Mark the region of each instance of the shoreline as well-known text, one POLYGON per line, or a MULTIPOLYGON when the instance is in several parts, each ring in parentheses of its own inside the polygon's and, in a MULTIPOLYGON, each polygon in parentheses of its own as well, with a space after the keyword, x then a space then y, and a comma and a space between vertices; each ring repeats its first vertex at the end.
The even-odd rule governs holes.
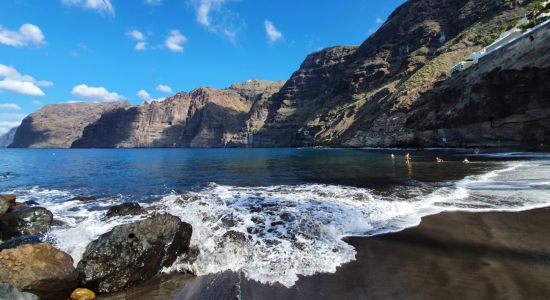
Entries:
POLYGON ((242 299, 449 299, 547 299, 550 295, 550 285, 546 282, 550 275, 550 226, 550 207, 518 212, 445 212, 424 217, 419 225, 399 232, 367 237, 350 237, 345 240, 357 250, 356 260, 340 266, 335 273, 325 273, 301 278, 291 289, 278 285, 267 285, 246 279, 244 275, 232 272, 196 277, 180 274, 173 274, 123 293, 101 296, 97 299, 165 299, 170 296, 176 299, 233 299, 238 296, 242 299))

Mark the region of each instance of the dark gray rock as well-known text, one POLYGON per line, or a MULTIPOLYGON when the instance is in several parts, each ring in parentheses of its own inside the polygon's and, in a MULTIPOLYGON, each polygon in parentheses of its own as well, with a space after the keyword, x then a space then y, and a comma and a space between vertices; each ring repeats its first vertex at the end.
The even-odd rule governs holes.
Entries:
POLYGON ((29 235, 40 234, 49 231, 53 220, 53 214, 47 209, 40 207, 33 207, 31 208, 26 208, 16 209, 4 215, 1 220, 1 227, 0 231, 1 235, 4 240, 14 237, 29 235))
POLYGON ((19 291, 18 289, 8 284, 2 283, 0 283, 0 299, 7 300, 39 300, 41 299, 37 296, 33 294, 19 291))
POLYGON ((146 212, 146 210, 141 207, 138 203, 122 203, 124 204, 117 205, 110 208, 109 209, 106 214, 106 217, 124 216, 129 215, 138 215, 142 214, 146 212))
POLYGON ((192 229, 191 225, 183 222, 177 217, 170 215, 158 215, 148 219, 129 224, 117 226, 88 245, 76 269, 80 272, 81 285, 102 293, 119 291, 143 282, 158 274, 161 268, 170 266, 178 256, 188 252, 192 229))
POLYGON ((29 244, 35 244, 42 243, 44 238, 44 236, 39 234, 35 235, 25 236, 18 237, 15 237, 6 241, 2 243, 0 243, 0 251, 7 249, 10 249, 15 248, 22 245, 29 244))

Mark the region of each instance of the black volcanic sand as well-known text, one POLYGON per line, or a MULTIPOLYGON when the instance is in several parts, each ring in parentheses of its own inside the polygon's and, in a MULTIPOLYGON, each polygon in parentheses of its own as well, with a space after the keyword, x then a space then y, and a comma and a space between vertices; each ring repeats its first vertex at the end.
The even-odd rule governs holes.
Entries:
MULTIPOLYGON (((293 288, 286 288, 280 285, 270 286, 247 280, 241 275, 230 272, 208 276, 190 278, 182 275, 172 275, 170 284, 159 282, 145 285, 128 294, 127 299, 165 299, 174 297, 181 299, 402 299, 550 299, 550 207, 525 212, 507 213, 502 212, 476 213, 451 212, 425 217, 420 225, 400 232, 372 237, 353 237, 346 240, 357 249, 356 260, 340 267, 335 274, 322 274, 301 278, 293 288)), ((126 299, 120 296, 100 299, 126 299)))

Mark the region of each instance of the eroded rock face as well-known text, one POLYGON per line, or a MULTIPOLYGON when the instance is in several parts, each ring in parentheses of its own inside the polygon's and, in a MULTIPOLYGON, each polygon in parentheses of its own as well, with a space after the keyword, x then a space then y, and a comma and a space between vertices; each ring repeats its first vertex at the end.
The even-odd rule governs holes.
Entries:
POLYGON ((281 86, 281 82, 271 82, 254 80, 222 90, 217 90, 206 87, 199 88, 189 93, 179 93, 161 102, 153 102, 126 109, 121 109, 104 114, 99 120, 85 129, 82 138, 77 140, 71 146, 75 148, 100 147, 112 148, 151 147, 221 147, 247 144, 247 121, 251 110, 254 104, 267 98, 281 86))
POLYGON ((121 108, 128 107, 130 104, 119 102, 113 102, 109 103, 75 103, 47 105, 34 113, 26 117, 16 131, 13 142, 8 146, 14 148, 69 148, 74 141, 80 138, 85 127, 90 124, 96 121, 105 113, 121 108))
POLYGON ((39 234, 49 231, 53 220, 53 214, 47 209, 40 207, 32 207, 30 208, 24 208, 16 209, 6 214, 2 217, 0 231, 2 239, 6 240, 15 237, 39 234))
POLYGON ((183 222, 177 217, 169 215, 161 215, 131 224, 117 226, 88 245, 82 259, 78 264, 77 270, 80 272, 81 285, 102 293, 119 291, 147 280, 157 274, 161 268, 170 266, 178 256, 188 251, 192 230, 191 225, 183 222))
POLYGON ((7 249, 0 252, 0 282, 8 283, 22 291, 30 292, 37 295, 42 299, 66 299, 72 290, 77 286, 78 274, 73 266, 73 260, 68 254, 56 249, 48 244, 35 244, 33 245, 23 245, 13 249, 7 249))

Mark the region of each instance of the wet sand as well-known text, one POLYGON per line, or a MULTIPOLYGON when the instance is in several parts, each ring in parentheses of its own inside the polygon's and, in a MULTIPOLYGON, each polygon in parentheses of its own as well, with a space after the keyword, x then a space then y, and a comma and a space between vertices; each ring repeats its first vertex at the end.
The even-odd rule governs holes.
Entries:
POLYGON ((202 277, 191 277, 180 275, 172 275, 170 283, 162 285, 163 280, 137 288, 129 297, 109 297, 100 299, 165 299, 173 297, 182 299, 397 299, 550 299, 550 208, 512 213, 501 212, 479 213, 448 212, 424 218, 419 226, 396 233, 367 238, 363 237, 353 237, 346 240, 357 249, 356 260, 342 266, 333 274, 322 274, 301 278, 294 287, 288 288, 278 285, 265 285, 245 279, 243 275, 230 272, 202 277))

